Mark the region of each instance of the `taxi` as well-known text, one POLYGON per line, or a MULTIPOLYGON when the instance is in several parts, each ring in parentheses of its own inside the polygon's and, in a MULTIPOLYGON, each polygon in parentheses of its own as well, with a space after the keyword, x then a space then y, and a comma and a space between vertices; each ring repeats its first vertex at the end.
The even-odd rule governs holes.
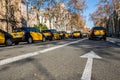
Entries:
POLYGON ((81 38, 82 36, 82 35, 81 31, 75 31, 71 34, 72 38, 81 38))
POLYGON ((14 41, 13 40, 12 35, 11 35, 8 33, 0 29, 0 44, 2 45, 11 46, 12 45, 14 41))
POLYGON ((60 31, 58 32, 61 38, 61 39, 65 39, 69 38, 70 35, 66 32, 64 31, 60 31))
POLYGON ((103 27, 93 27, 90 32, 89 38, 90 40, 93 39, 106 40, 106 29, 103 27))
POLYGON ((19 42, 23 42, 32 43, 35 41, 44 41, 42 42, 46 41, 46 39, 44 35, 37 29, 33 27, 21 27, 23 28, 18 28, 14 29, 12 33, 10 34, 13 36, 14 42, 17 46, 19 43, 19 42))
POLYGON ((88 33, 87 32, 83 32, 82 35, 82 37, 88 37, 88 33))
POLYGON ((49 40, 59 40, 60 38, 60 36, 58 32, 54 29, 51 29, 47 30, 43 30, 42 32, 48 41, 49 40))

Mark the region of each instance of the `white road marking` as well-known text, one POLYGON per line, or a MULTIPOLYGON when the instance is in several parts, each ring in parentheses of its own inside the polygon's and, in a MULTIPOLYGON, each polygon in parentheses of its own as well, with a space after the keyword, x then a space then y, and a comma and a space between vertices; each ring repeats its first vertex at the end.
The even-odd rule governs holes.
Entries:
POLYGON ((92 51, 86 54, 81 56, 83 58, 88 58, 84 71, 82 75, 81 80, 91 80, 92 69, 93 59, 94 58, 101 59, 101 57, 95 54, 96 53, 92 51))
POLYGON ((117 43, 115 41, 107 40, 112 43, 117 43))
POLYGON ((116 45, 120 46, 120 43, 114 42, 116 41, 106 40, 114 44, 118 44, 116 45))
POLYGON ((116 45, 120 46, 120 42, 119 44, 116 45))
POLYGON ((27 54, 14 57, 13 57, 6 59, 0 61, 0 66, 11 63, 17 61, 25 59, 30 57, 35 56, 39 54, 43 53, 57 49, 62 47, 70 45, 76 43, 80 42, 87 39, 86 37, 85 39, 83 39, 72 42, 66 44, 53 47, 39 51, 38 51, 31 53, 27 53, 27 54))

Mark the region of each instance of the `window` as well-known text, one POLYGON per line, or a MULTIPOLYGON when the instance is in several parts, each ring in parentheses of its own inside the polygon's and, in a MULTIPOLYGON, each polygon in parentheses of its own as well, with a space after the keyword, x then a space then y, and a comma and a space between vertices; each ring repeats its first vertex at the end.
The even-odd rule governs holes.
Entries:
POLYGON ((56 33, 58 31, 55 30, 51 30, 52 33, 56 33))
POLYGON ((39 33, 40 31, 38 29, 34 28, 30 28, 30 31, 37 32, 39 33))

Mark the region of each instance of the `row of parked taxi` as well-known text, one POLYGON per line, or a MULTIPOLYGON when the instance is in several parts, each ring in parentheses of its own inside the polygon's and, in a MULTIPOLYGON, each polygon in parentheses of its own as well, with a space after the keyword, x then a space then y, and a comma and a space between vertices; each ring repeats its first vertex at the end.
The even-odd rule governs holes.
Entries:
POLYGON ((3 45, 9 46, 13 44, 17 45, 21 42, 26 42, 30 44, 35 42, 36 41, 41 41, 45 42, 47 40, 53 41, 54 40, 58 40, 70 38, 78 38, 87 37, 87 34, 86 34, 81 35, 83 34, 79 31, 76 31, 72 33, 71 34, 64 31, 59 31, 59 32, 54 29, 44 30, 40 32, 39 30, 33 27, 23 27, 21 28, 17 28, 12 31, 12 33, 10 33, 10 34, 0 29, 0 44, 5 44, 3 45))

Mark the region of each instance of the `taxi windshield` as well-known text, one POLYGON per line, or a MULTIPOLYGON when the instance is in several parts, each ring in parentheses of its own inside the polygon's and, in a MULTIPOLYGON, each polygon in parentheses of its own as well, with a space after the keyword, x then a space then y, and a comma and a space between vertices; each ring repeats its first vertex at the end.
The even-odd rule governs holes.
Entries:
POLYGON ((13 32, 21 32, 23 30, 20 28, 15 28, 17 29, 13 29, 13 32))

